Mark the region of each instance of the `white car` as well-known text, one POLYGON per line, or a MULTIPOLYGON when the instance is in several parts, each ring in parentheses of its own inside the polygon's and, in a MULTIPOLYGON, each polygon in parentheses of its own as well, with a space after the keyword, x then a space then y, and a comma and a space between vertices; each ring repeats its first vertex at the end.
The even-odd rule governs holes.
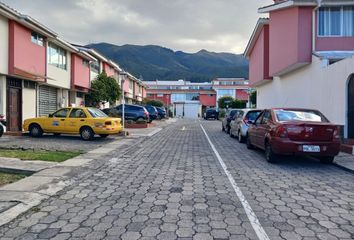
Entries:
POLYGON ((237 138, 240 143, 245 142, 245 141, 247 137, 247 131, 250 123, 254 122, 255 120, 261 112, 263 110, 255 109, 241 109, 236 117, 231 121, 230 126, 230 137, 237 137, 237 138))

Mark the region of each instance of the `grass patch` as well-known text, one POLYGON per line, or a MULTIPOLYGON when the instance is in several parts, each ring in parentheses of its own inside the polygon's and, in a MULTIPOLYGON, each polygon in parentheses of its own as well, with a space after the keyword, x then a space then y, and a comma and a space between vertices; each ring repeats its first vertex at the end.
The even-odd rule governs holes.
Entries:
POLYGON ((21 174, 17 174, 1 173, 0 171, 0 186, 4 186, 3 185, 12 183, 17 181, 21 179, 26 177, 26 176, 21 174))
POLYGON ((16 150, 0 149, 0 157, 3 157, 18 158, 22 160, 37 160, 53 162, 62 162, 66 160, 77 156, 81 154, 80 152, 74 152, 52 151, 44 151, 22 150, 16 150))

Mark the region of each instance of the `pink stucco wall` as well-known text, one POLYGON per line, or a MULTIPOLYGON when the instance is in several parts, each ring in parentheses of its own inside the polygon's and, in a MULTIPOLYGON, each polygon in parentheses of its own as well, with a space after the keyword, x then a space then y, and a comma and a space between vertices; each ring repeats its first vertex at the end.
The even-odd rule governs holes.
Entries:
POLYGON ((202 94, 201 92, 200 97, 200 103, 204 106, 216 106, 216 94, 202 94))
POLYGON ((46 72, 46 47, 37 45, 31 41, 31 30, 13 21, 9 21, 9 74, 19 74, 19 72, 24 71, 32 74, 44 76, 46 72))
POLYGON ((130 88, 129 90, 129 84, 131 80, 127 79, 124 81, 124 83, 123 88, 124 92, 129 92, 130 88))
POLYGON ((246 101, 248 101, 248 93, 243 89, 237 89, 236 92, 236 99, 246 101))
POLYGON ((146 98, 147 94, 147 89, 143 87, 142 90, 142 97, 145 98, 146 98))
POLYGON ((76 54, 74 54, 73 52, 71 61, 72 67, 71 69, 72 73, 72 87, 80 87, 88 89, 90 86, 90 71, 89 67, 84 65, 83 62, 83 58, 82 58, 76 54))
POLYGON ((109 76, 114 77, 115 73, 114 68, 112 68, 109 64, 104 62, 103 65, 103 69, 106 73, 108 77, 109 76))
POLYGON ((293 65, 300 63, 311 63, 311 52, 312 44, 311 40, 312 36, 312 7, 295 7, 291 8, 270 12, 270 27, 269 31, 270 39, 269 46, 270 44, 270 55, 269 72, 271 76, 273 76, 285 70, 293 65))
POLYGON ((317 37, 316 40, 316 50, 319 51, 334 51, 332 50, 341 51, 353 51, 354 49, 354 37, 317 37))
POLYGON ((259 82, 265 79, 269 79, 269 26, 265 25, 262 30, 250 54, 249 59, 249 80, 251 85, 257 84, 259 82))

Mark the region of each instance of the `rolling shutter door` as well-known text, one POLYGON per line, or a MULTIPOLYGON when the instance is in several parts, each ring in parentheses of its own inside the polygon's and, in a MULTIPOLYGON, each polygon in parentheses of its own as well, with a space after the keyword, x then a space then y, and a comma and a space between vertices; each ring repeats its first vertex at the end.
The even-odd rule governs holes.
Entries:
POLYGON ((57 98, 57 89, 52 87, 46 86, 39 86, 38 100, 38 104, 39 116, 44 116, 54 112, 58 109, 57 98))

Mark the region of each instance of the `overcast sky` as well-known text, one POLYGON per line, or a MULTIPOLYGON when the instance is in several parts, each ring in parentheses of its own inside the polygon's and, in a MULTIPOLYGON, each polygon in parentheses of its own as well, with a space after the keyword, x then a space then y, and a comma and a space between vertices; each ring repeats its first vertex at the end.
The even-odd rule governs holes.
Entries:
POLYGON ((173 49, 189 52, 195 52, 201 49, 218 52, 225 52, 242 53, 258 19, 261 15, 257 14, 257 8, 272 3, 272 0, 59 0, 55 1, 49 0, 0 0, 24 14, 29 15, 56 32, 67 41, 80 44, 106 42, 118 45, 131 44, 146 45, 150 44, 159 45, 173 49))

